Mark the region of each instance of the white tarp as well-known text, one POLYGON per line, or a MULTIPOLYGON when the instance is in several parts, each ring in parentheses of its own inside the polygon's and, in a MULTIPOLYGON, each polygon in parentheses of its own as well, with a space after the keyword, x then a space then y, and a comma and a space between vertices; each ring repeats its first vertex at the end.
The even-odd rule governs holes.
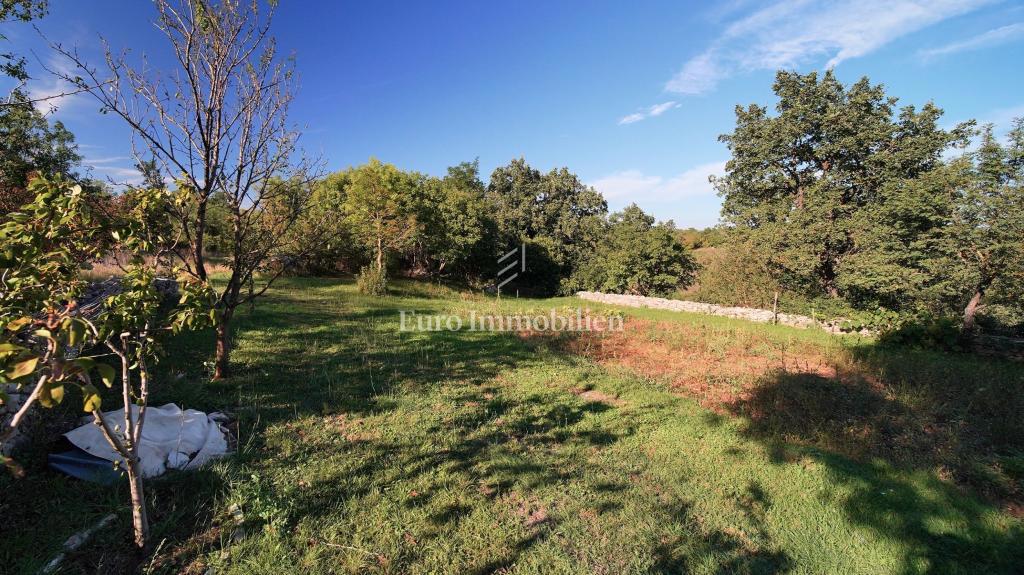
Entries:
MULTIPOLYGON (((227 437, 217 421, 223 418, 219 413, 209 414, 191 409, 183 411, 173 403, 158 407, 147 407, 139 449, 140 465, 143 477, 161 476, 167 469, 194 469, 212 459, 228 453, 227 437)), ((71 443, 94 456, 111 461, 122 461, 121 457, 108 443, 99 427, 92 422, 63 434, 71 443)), ((124 409, 103 413, 112 430, 116 426, 124 430, 124 409)), ((138 406, 132 406, 133 417, 138 418, 138 406)))

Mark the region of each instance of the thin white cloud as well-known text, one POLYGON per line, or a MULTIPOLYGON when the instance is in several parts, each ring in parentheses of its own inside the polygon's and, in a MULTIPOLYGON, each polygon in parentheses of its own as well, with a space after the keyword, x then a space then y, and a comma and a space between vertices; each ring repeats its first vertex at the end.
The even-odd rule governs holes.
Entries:
MULTIPOLYGON (((125 167, 125 166, 97 164, 96 160, 84 160, 83 165, 89 168, 96 173, 96 178, 118 185, 126 184, 131 185, 136 185, 142 183, 142 177, 139 171, 134 167, 125 167)), ((110 162, 116 160, 116 158, 109 158, 110 162)), ((109 160, 105 158, 101 160, 109 160)))
POLYGON ((961 52, 977 50, 994 46, 1013 41, 1019 38, 1024 38, 1024 22, 1007 25, 993 29, 968 39, 955 42, 940 47, 919 51, 919 56, 926 60, 961 52))
POLYGON ((108 164, 127 161, 132 159, 126 156, 116 156, 114 157, 88 158, 82 159, 82 164, 90 166, 94 166, 102 164, 108 164))
POLYGON ((684 94, 702 94, 712 91, 720 81, 737 73, 794 67, 827 57, 825 68, 832 68, 849 59, 863 56, 901 37, 947 19, 968 13, 993 0, 939 0, 928 2, 909 0, 835 0, 823 2, 808 0, 783 0, 732 23, 706 50, 687 61, 679 72, 665 84, 666 91, 684 94))
POLYGON ((713 196, 717 193, 707 178, 712 175, 721 175, 725 168, 725 160, 696 166, 672 177, 667 178, 653 175, 646 175, 638 170, 627 170, 613 173, 589 183, 609 200, 628 199, 641 205, 646 202, 680 199, 707 196, 713 196))
POLYGON ((709 51, 690 59, 683 67, 665 86, 666 91, 684 94, 699 94, 711 91, 726 74, 716 59, 713 52, 709 51))
POLYGON ((675 101, 669 101, 662 103, 653 105, 641 111, 623 117, 617 122, 621 125, 634 123, 652 117, 659 116, 671 109, 679 106, 679 103, 675 101))
POLYGON ((671 109, 678 106, 678 102, 673 101, 663 103, 651 106, 649 110, 649 116, 652 117, 658 116, 671 109))
POLYGON ((71 83, 50 72, 51 71, 70 76, 74 76, 74 70, 66 60, 56 57, 51 57, 45 66, 45 70, 39 76, 28 83, 27 88, 30 98, 35 101, 36 108, 45 114, 60 111, 66 111, 74 104, 83 100, 86 96, 80 93, 73 93, 79 90, 71 83))

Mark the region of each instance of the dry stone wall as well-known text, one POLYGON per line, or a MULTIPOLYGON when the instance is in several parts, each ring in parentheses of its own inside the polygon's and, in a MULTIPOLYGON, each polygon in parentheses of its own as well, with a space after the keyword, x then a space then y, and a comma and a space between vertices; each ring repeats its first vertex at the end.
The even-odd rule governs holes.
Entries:
MULTIPOLYGON (((697 302, 653 297, 581 291, 576 296, 586 300, 617 306, 659 309, 696 313, 741 319, 762 323, 774 323, 777 317, 771 310, 737 307, 729 307, 697 302)), ((819 328, 834 333, 843 333, 838 324, 822 322, 806 316, 778 313, 777 320, 779 324, 801 328, 819 328)))

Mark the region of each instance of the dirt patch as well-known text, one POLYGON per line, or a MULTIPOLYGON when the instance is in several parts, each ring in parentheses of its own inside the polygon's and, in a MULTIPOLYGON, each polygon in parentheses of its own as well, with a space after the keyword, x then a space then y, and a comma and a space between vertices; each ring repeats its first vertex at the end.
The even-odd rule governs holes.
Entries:
POLYGON ((589 402, 600 403, 618 407, 625 405, 625 401, 608 394, 596 390, 580 391, 573 390, 582 400, 589 402))
POLYGON ((727 341, 728 334, 722 334, 721 341, 715 341, 716 335, 703 328, 674 322, 658 322, 630 318, 621 332, 584 333, 563 343, 569 351, 595 360, 602 365, 626 367, 648 378, 665 383, 674 390, 698 399, 704 407, 719 410, 746 397, 762 376, 774 370, 796 370, 826 378, 837 378, 837 368, 829 363, 829 358, 805 348, 786 348, 766 339, 753 336, 742 341, 727 341))
POLYGON ((379 439, 379 433, 367 428, 365 421, 361 418, 352 418, 344 414, 338 414, 329 417, 329 421, 346 441, 356 443, 379 439))
POLYGON ((524 496, 514 490, 506 496, 506 502, 512 509, 514 513, 522 522, 525 527, 531 528, 548 522, 550 518, 548 509, 533 496, 524 496))
MULTIPOLYGON (((934 357, 899 351, 851 348, 782 338, 765 333, 704 325, 630 318, 621 332, 580 333, 558 341, 563 350, 590 358, 603 366, 627 369, 684 396, 696 399, 703 407, 721 414, 745 419, 745 433, 770 445, 786 444, 807 445, 864 461, 879 457, 902 466, 930 469, 946 480, 964 486, 1001 505, 1012 515, 1019 515, 1024 495, 1020 474, 1008 470, 999 453, 1019 453, 1021 400, 1008 390, 1016 386, 1015 378, 985 378, 971 373, 970 363, 938 363, 934 357)), ((590 394, 596 402, 609 399, 598 392, 580 390, 577 395, 590 394)))

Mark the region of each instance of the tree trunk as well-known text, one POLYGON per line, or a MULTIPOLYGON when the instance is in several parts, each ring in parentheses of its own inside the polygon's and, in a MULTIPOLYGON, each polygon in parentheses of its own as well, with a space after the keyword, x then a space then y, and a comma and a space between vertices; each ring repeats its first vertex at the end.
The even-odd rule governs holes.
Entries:
POLYGON ((825 250, 818 256, 822 263, 820 274, 822 285, 829 297, 833 299, 838 299, 840 295, 837 283, 836 258, 831 246, 826 246, 825 250))
POLYGON ((979 287, 971 298, 966 307, 964 312, 962 330, 966 333, 974 331, 976 324, 976 314, 984 293, 983 289, 979 287))
POLYGON ((229 377, 230 373, 230 356, 232 345, 230 334, 230 320, 233 312, 229 309, 223 313, 216 327, 216 348, 215 369, 213 379, 220 380, 229 377))
POLYGON ((149 527, 143 487, 143 479, 139 468, 137 455, 133 454, 131 458, 126 460, 126 465, 130 490, 134 537, 136 546, 141 549, 147 544, 149 536, 149 527))
POLYGON ((381 271, 383 268, 383 257, 382 240, 381 236, 377 236, 377 255, 376 260, 378 271, 381 271))
POLYGON ((207 281, 207 272, 205 267, 204 254, 204 239, 206 212, 206 201, 200 201, 197 207, 196 228, 192 244, 192 259, 196 274, 200 280, 207 281))

